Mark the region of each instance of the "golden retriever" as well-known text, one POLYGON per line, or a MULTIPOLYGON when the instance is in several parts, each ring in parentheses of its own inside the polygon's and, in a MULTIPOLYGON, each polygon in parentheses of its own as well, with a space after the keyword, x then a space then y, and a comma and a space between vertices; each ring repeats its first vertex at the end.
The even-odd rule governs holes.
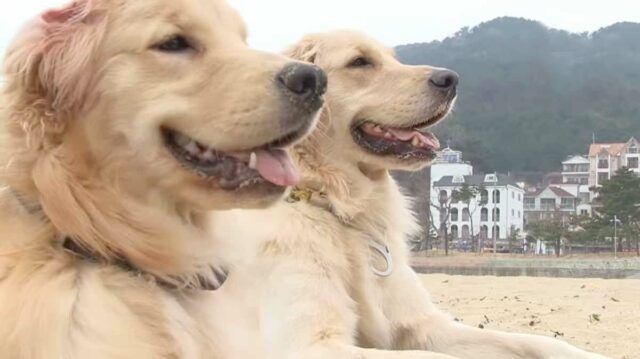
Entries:
POLYGON ((333 32, 307 36, 287 52, 288 56, 316 64, 327 72, 329 79, 327 105, 318 128, 311 137, 293 148, 295 161, 301 170, 302 181, 288 200, 268 210, 236 210, 213 214, 211 227, 233 240, 224 251, 236 264, 224 288, 216 294, 219 317, 226 315, 229 320, 217 323, 230 358, 253 358, 269 352, 269 358, 462 358, 476 359, 521 358, 603 358, 551 338, 483 330, 460 324, 434 306, 418 277, 408 264, 406 238, 417 229, 409 204, 389 174, 390 169, 415 170, 429 164, 439 146, 438 140, 424 129, 444 118, 454 104, 458 76, 452 71, 424 66, 406 66, 399 63, 391 51, 363 35, 350 32, 333 32))
POLYGON ((218 342, 211 332, 211 294, 223 278, 215 247, 204 229, 205 214, 212 209, 262 208, 281 198, 287 186, 297 182, 298 176, 285 147, 307 135, 316 123, 326 87, 326 75, 317 66, 295 62, 283 56, 248 50, 241 19, 223 0, 79 0, 60 9, 47 11, 26 26, 9 50, 5 61, 1 116, 4 126, 0 205, 0 359, 125 358, 218 358, 218 342))

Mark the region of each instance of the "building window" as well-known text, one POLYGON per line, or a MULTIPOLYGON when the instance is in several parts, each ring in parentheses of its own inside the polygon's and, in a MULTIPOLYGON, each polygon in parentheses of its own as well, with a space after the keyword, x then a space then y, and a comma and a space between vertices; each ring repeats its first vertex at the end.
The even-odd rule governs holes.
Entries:
POLYGON ((481 213, 481 221, 483 222, 487 222, 488 220, 488 209, 486 208, 482 208, 481 213))
POLYGON ((638 148, 636 145, 631 145, 628 150, 628 153, 631 154, 635 154, 639 153, 639 149, 638 148))
POLYGON ((487 239, 488 237, 488 227, 486 225, 482 225, 480 228, 480 237, 483 239, 487 239))
POLYGON ((512 208, 511 213, 512 217, 515 217, 515 210, 513 209, 512 208))
POLYGON ((579 184, 583 185, 587 185, 588 183, 588 179, 587 177, 584 177, 580 178, 579 184))
POLYGON ((524 200, 524 208, 527 209, 535 209, 535 198, 531 197, 525 197, 524 200))
POLYGON ((521 194, 519 194, 517 195, 518 201, 521 201, 521 194))
POLYGON ((598 159, 598 168, 601 169, 608 169, 609 167, 609 163, 608 159, 604 158, 602 159, 598 159))
POLYGON ((599 173, 598 174, 598 179, 597 177, 598 183, 599 184, 601 184, 608 180, 609 180, 609 174, 605 172, 601 172, 599 173))
POLYGON ((543 210, 554 210, 556 207, 556 200, 552 198, 542 198, 540 201, 542 211, 543 210))
POLYGON ((458 239, 458 226, 456 225, 452 225, 451 228, 451 238, 454 239, 458 239))
POLYGON ((512 196, 512 199, 515 199, 515 192, 511 192, 512 196))
POLYGON ((636 169, 639 168, 639 159, 636 157, 632 158, 628 158, 627 161, 627 167, 632 169, 636 169))
POLYGON ((463 225, 462 227, 461 234, 461 238, 465 239, 469 239, 470 237, 470 230, 468 225, 463 225))
POLYGON ((453 222, 458 222, 459 212, 457 208, 453 208, 452 210, 451 208, 451 221, 453 222))
POLYGON ((482 190, 481 193, 481 203, 488 203, 488 191, 486 190, 482 190))
POLYGON ((486 176, 485 174, 485 178, 484 182, 489 183, 497 183, 498 181, 497 175, 495 174, 487 174, 486 176))
POLYGON ((493 219, 494 222, 500 221, 500 209, 498 208, 494 208, 493 211, 492 215, 493 219))
POLYGON ((499 239, 500 233, 500 227, 496 225, 492 227, 492 236, 491 238, 499 239))
POLYGON ((465 222, 469 221, 470 219, 470 212, 468 208, 464 208, 462 212, 462 221, 465 222))
POLYGON ((521 216, 521 211, 518 211, 518 217, 520 220, 521 216))
POLYGON ((493 203, 497 203, 496 204, 500 203, 500 191, 498 190, 494 190, 493 192, 492 199, 493 203))
POLYGON ((575 203, 573 198, 561 198, 561 208, 564 209, 573 209, 574 207, 574 203, 575 203))
POLYGON ((580 212, 580 213, 582 216, 586 216, 588 215, 588 211, 586 209, 582 209, 580 212))

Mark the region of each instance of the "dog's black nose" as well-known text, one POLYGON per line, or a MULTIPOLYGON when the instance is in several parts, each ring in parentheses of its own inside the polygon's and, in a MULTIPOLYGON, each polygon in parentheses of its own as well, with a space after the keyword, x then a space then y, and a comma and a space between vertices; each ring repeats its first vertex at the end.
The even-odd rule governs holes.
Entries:
POLYGON ((455 89, 458 84, 459 80, 459 76, 456 72, 446 69, 439 69, 434 71, 429 79, 429 83, 434 87, 442 91, 450 91, 455 89))
POLYGON ((309 100, 320 97, 326 92, 327 86, 327 77, 324 71, 317 66, 299 63, 290 63, 283 68, 277 75, 277 80, 290 92, 297 96, 299 96, 309 100))

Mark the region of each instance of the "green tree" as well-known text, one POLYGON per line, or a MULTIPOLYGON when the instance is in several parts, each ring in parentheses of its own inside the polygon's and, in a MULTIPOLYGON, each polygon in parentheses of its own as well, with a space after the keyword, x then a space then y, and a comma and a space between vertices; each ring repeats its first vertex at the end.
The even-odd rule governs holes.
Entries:
POLYGON ((451 209, 453 204, 461 201, 460 190, 452 190, 450 194, 445 190, 441 190, 438 196, 437 202, 429 204, 439 212, 439 223, 435 223, 430 212, 430 218, 429 222, 431 223, 433 229, 442 235, 444 242, 445 256, 448 256, 450 241, 450 235, 449 230, 451 209))
POLYGON ((508 248, 510 253, 513 253, 516 246, 517 241, 520 234, 520 230, 515 228, 515 226, 512 226, 510 230, 508 241, 508 248))
POLYGON ((562 220, 562 213, 559 211, 555 211, 550 218, 531 223, 528 227, 531 235, 535 238, 540 239, 546 243, 555 247, 556 256, 560 256, 561 253, 562 241, 566 234, 566 227, 562 220))
POLYGON ((483 185, 477 186, 473 186, 466 183, 456 192, 456 199, 460 202, 464 203, 466 208, 469 212, 470 228, 470 234, 472 245, 472 251, 475 252, 478 250, 478 234, 475 233, 474 220, 474 213, 481 207, 486 205, 487 198, 483 199, 481 197, 478 202, 478 197, 483 190, 485 189, 483 185), (476 203, 473 209, 471 203, 476 203))
MULTIPOLYGON (((595 200, 596 206, 596 213, 597 219, 603 227, 609 224, 609 228, 615 219, 619 219, 619 234, 623 234, 626 238, 627 248, 630 249, 634 241, 636 250, 638 257, 640 254, 640 177, 626 167, 622 167, 609 181, 604 182, 601 187, 592 188, 597 195, 595 200)), ((623 244, 621 239, 618 249, 622 249, 623 244)))

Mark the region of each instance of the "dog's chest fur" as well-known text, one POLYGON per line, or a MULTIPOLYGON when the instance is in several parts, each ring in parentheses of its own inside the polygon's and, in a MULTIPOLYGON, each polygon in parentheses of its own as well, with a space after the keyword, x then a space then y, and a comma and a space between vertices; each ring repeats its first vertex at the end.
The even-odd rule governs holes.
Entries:
POLYGON ((353 276, 349 282, 353 298, 357 304, 358 324, 357 328, 358 336, 357 341, 360 346, 391 349, 393 345, 393 336, 392 332, 394 324, 390 318, 391 314, 387 309, 391 305, 388 298, 394 295, 389 284, 390 280, 397 275, 398 269, 407 269, 408 253, 406 242, 408 237, 416 232, 418 228, 413 213, 409 208, 410 204, 407 198, 403 196, 395 182, 391 178, 377 184, 372 192, 364 200, 360 207, 368 209, 354 216, 350 226, 358 231, 362 240, 344 243, 350 248, 348 252, 354 257, 349 260, 351 267, 349 271, 353 276), (372 268, 384 269, 388 264, 380 254, 369 246, 369 241, 374 241, 387 246, 390 252, 394 270, 389 277, 377 276, 372 268))
POLYGON ((0 319, 0 358, 91 358, 100 359, 117 358, 200 359, 209 357, 214 349, 211 339, 206 337, 207 323, 203 320, 208 301, 206 293, 171 291, 115 266, 103 266, 78 259, 50 243, 54 232, 37 217, 30 215, 4 195, 0 200, 0 216, 5 219, 0 224, 0 297, 0 319))

